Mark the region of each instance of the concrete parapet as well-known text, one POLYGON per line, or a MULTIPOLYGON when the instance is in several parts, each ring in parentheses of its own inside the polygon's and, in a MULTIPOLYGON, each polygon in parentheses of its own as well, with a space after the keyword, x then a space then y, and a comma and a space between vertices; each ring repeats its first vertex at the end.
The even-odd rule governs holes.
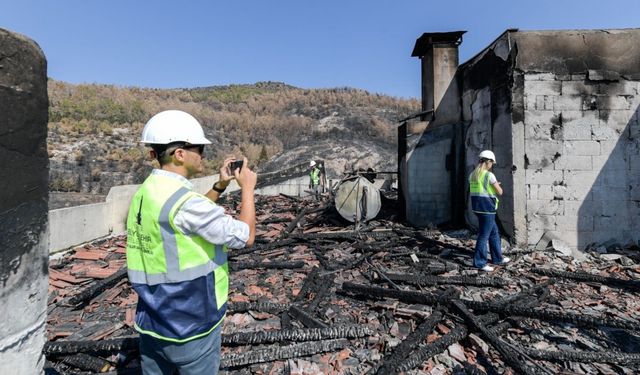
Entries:
MULTIPOLYGON (((126 219, 131 199, 140 185, 124 185, 111 188, 106 198, 105 202, 64 208, 49 211, 50 232, 49 237, 49 252, 61 251, 86 242, 114 234, 119 234, 126 231, 126 219)), ((285 194, 295 196, 308 195, 309 176, 304 176, 285 181, 278 184, 256 189, 256 194, 271 195, 285 194)), ((195 191, 205 194, 218 179, 218 174, 190 180, 193 185, 195 191)), ((233 180, 224 194, 239 190, 237 183, 233 180)))

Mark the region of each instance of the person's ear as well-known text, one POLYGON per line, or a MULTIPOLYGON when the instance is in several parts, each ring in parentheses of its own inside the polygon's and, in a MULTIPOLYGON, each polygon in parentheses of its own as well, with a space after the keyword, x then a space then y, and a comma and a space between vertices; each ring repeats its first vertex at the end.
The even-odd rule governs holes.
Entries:
POLYGON ((158 155, 155 150, 151 149, 149 151, 149 157, 153 160, 157 159, 158 155))
POLYGON ((185 150, 181 148, 177 148, 174 152, 173 155, 176 161, 181 162, 183 162, 185 158, 185 156, 186 150, 185 150))

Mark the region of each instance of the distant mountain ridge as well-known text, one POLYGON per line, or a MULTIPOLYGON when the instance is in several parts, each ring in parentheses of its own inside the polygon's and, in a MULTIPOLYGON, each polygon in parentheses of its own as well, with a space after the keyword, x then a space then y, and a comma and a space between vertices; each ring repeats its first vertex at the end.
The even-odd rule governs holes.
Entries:
POLYGON ((48 85, 50 105, 48 143, 50 162, 50 190, 103 194, 115 185, 141 183, 152 167, 145 147, 138 142, 143 125, 153 114, 166 109, 181 109, 194 115, 202 124, 206 135, 214 143, 205 150, 205 174, 212 174, 227 154, 244 155, 261 171, 274 171, 283 165, 300 163, 312 159, 325 159, 328 174, 337 177, 355 168, 371 167, 377 170, 395 170, 397 121, 419 110, 419 102, 415 99, 401 99, 351 88, 303 89, 278 82, 176 89, 156 89, 94 84, 77 85, 49 79, 48 85))

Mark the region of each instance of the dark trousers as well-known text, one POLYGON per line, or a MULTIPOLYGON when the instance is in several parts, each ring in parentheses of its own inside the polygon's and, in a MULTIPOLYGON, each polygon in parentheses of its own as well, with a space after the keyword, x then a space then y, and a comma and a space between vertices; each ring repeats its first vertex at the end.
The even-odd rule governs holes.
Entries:
POLYGON ((479 221, 479 231, 476 244, 473 265, 478 268, 484 267, 487 263, 487 242, 491 253, 492 264, 500 264, 503 259, 501 247, 501 240, 498 228, 495 219, 495 214, 483 214, 475 213, 479 221))
POLYGON ((145 375, 173 375, 176 370, 182 375, 199 375, 204 374, 213 375, 218 373, 220 361, 220 357, 222 322, 211 333, 203 337, 184 343, 175 343, 155 338, 145 334, 140 334, 140 345, 142 372, 145 375))

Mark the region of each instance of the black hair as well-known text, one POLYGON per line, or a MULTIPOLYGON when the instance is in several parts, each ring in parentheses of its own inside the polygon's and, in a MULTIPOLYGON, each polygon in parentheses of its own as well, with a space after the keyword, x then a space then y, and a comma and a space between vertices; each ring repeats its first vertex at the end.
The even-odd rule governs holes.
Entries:
POLYGON ((152 144, 151 147, 156 153, 156 160, 159 162, 160 166, 166 165, 170 162, 172 153, 167 153, 167 151, 171 149, 175 150, 176 148, 180 148, 186 145, 186 142, 178 141, 180 142, 174 142, 167 144, 152 144))

